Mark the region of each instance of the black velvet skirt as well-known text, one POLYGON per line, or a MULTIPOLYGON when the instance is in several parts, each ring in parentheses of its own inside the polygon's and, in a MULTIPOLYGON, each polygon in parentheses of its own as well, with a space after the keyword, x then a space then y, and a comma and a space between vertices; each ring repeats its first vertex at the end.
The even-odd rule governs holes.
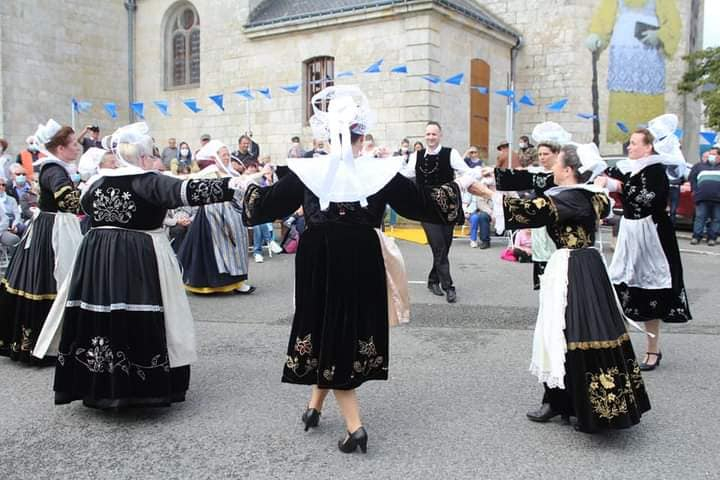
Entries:
POLYGON ((592 248, 586 248, 571 251, 568 267, 568 294, 565 318, 566 322, 565 336, 567 341, 565 389, 548 389, 546 397, 556 412, 577 417, 578 426, 583 431, 592 432, 604 429, 626 428, 639 423, 641 415, 651 408, 640 370, 604 264, 598 251, 592 248))
POLYGON ((39 359, 32 357, 31 353, 56 295, 57 287, 54 276, 55 258, 52 242, 52 233, 56 215, 41 213, 32 223, 32 236, 25 235, 17 247, 0 286, 0 351, 0 355, 9 357, 14 360, 35 365, 54 364, 54 358, 39 359), (30 246, 26 248, 29 238, 30 246))
POLYGON ((157 261, 151 237, 143 233, 124 230, 93 229, 87 234, 81 245, 72 275, 64 316, 54 382, 55 404, 63 404, 81 399, 86 406, 97 408, 112 408, 130 406, 164 406, 174 402, 184 400, 190 377, 190 366, 170 368, 166 340, 165 322, 157 261))
POLYGON ((540 278, 544 271, 547 265, 547 261, 537 261, 533 260, 533 290, 540 290, 540 278))
POLYGON ((356 226, 328 223, 309 227, 301 237, 296 257, 296 306, 282 379, 283 382, 309 385, 316 384, 321 388, 352 389, 369 380, 386 380, 388 376, 389 349, 387 297, 384 261, 376 232, 368 226, 356 226))
POLYGON ((177 255, 178 259, 183 271, 183 281, 187 291, 198 294, 224 293, 232 291, 242 286, 242 282, 248 279, 248 274, 235 276, 219 272, 213 248, 213 242, 210 225, 204 208, 200 208, 188 230, 177 255))

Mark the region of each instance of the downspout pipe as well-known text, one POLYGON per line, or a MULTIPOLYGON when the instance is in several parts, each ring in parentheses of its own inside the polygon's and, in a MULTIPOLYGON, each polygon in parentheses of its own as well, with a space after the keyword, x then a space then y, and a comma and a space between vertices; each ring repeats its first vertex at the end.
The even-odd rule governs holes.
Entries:
MULTIPOLYGON (((127 41, 128 55, 128 102, 131 103, 135 101, 135 90, 134 86, 135 74, 135 13, 137 9, 137 5, 136 0, 125 0, 124 5, 127 11, 128 37, 127 41)), ((135 121, 135 113, 131 107, 129 110, 129 122, 132 123, 135 121)))
MULTIPOLYGON (((511 49, 510 83, 509 87, 513 92, 515 89, 516 72, 517 62, 517 58, 519 51, 524 45, 524 38, 520 35, 518 35, 515 44, 511 49)), ((514 111, 514 98, 508 98, 509 105, 508 110, 510 131, 507 140, 509 144, 508 167, 511 168, 512 164, 514 137, 514 128, 515 124, 514 111)))

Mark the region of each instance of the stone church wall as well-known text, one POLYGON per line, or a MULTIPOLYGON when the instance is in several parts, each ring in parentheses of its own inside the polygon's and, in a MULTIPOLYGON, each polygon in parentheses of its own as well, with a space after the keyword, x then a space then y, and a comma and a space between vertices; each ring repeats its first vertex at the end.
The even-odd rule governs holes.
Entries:
MULTIPOLYGON (((92 111, 80 115, 79 126, 89 123, 99 123, 102 133, 108 133, 115 125, 104 112, 102 104, 106 102, 117 102, 122 112, 127 110, 127 32, 126 11, 121 0, 99 0, 92 2, 81 0, 23 0, 19 1, 0 1, 0 109, 2 113, 0 123, 0 135, 8 139, 11 153, 16 153, 23 148, 25 138, 34 132, 38 124, 51 117, 63 124, 71 123, 71 97, 93 101, 92 111)), ((118 122, 128 121, 125 114, 118 122)))

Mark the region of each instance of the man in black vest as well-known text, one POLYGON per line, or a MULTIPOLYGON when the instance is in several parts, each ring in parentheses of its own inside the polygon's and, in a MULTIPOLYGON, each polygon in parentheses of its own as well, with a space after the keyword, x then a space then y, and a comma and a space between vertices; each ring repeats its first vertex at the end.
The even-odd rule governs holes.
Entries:
MULTIPOLYGON (((415 178, 416 183, 420 186, 440 185, 454 180, 456 174, 468 173, 470 170, 458 151, 441 145, 442 131, 439 123, 432 121, 426 125, 425 137, 427 147, 412 154, 402 172, 408 178, 415 178)), ((447 303, 454 303, 456 299, 456 293, 450 273, 448 255, 452 242, 454 225, 422 223, 433 254, 433 266, 428 277, 428 288, 436 295, 441 296, 446 295, 447 303)), ((464 215, 460 214, 459 219, 464 223, 464 215)))

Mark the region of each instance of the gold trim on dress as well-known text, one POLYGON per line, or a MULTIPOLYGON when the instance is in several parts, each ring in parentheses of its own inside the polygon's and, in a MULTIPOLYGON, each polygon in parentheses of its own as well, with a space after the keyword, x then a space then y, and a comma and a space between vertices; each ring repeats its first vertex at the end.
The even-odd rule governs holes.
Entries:
POLYGON ((75 187, 73 187, 68 185, 66 185, 57 190, 54 194, 54 197, 56 200, 60 197, 65 194, 66 191, 71 190, 75 187))
POLYGON ((196 287, 185 285, 185 289, 190 292, 198 294, 224 293, 228 293, 237 289, 241 287, 245 281, 242 281, 225 286, 219 287, 196 287))
POLYGON ((33 301, 54 300, 57 295, 56 293, 48 294, 35 294, 16 289, 11 287, 7 279, 3 279, 0 283, 5 289, 8 293, 14 295, 22 297, 33 301))
POLYGON ((583 342, 568 342, 567 347, 568 351, 575 350, 607 349, 611 348, 615 348, 630 340, 629 334, 625 333, 614 340, 593 341, 583 342))

